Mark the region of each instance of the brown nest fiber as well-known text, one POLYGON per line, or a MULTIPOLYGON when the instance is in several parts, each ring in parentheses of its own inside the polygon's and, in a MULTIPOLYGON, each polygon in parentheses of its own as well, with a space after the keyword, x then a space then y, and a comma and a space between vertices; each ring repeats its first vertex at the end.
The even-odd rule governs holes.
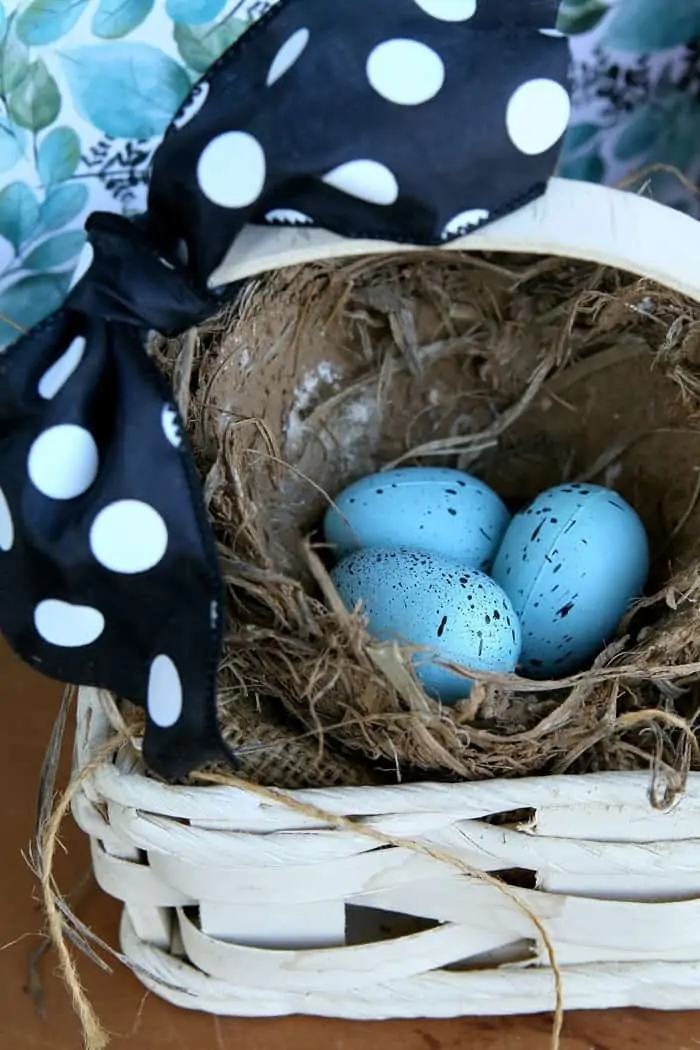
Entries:
POLYGON ((700 705, 700 508, 700 307, 678 295, 620 272, 571 261, 517 256, 426 253, 308 265, 270 275, 250 285, 237 308, 180 341, 156 341, 150 350, 173 380, 201 474, 228 590, 230 618, 220 677, 220 715, 227 738, 243 749, 244 773, 252 779, 284 787, 434 778, 468 779, 655 767, 666 790, 678 791, 696 755, 695 726, 700 705), (571 478, 612 485, 640 512, 651 538, 654 560, 649 595, 625 620, 617 637, 589 671, 564 681, 542 682, 480 674, 469 700, 446 709, 424 696, 410 669, 410 653, 372 644, 359 615, 345 611, 332 591, 316 529, 329 500, 355 478, 397 462, 459 466, 480 476, 505 497, 526 498, 571 478))

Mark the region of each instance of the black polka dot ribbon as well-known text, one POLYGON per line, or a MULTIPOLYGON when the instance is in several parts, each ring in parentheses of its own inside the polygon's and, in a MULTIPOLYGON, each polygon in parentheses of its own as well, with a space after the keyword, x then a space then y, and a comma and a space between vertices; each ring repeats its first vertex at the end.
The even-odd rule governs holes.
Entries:
POLYGON ((202 503, 200 484, 170 390, 144 350, 149 329, 175 336, 212 315, 237 289, 209 289, 209 281, 244 225, 299 224, 322 227, 342 235, 425 245, 441 244, 512 211, 544 192, 569 115, 567 44, 552 28, 557 4, 549 0, 281 0, 211 68, 178 113, 155 156, 146 215, 135 221, 97 213, 88 222, 90 259, 66 305, 0 355, 0 627, 16 651, 36 669, 60 680, 104 687, 145 707, 148 716, 143 755, 151 768, 166 778, 178 777, 227 752, 217 726, 215 692, 225 607, 215 545, 202 503))

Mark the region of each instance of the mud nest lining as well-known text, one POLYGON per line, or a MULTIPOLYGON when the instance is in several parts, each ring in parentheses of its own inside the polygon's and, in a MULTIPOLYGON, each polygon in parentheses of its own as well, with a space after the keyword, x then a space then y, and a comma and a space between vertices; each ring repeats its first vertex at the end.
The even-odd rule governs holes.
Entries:
POLYGON ((219 548, 229 599, 229 622, 219 681, 219 714, 226 738, 240 752, 244 775, 261 783, 290 788, 435 779, 476 779, 601 770, 655 769, 660 797, 681 790, 687 770, 698 762, 695 728, 700 702, 700 508, 700 305, 629 274, 568 260, 507 255, 422 253, 317 264, 283 270, 251 284, 235 308, 180 340, 152 342, 151 353, 173 381, 199 469, 219 548), (566 480, 593 481, 616 488, 640 513, 652 542, 653 564, 647 597, 626 617, 616 637, 588 671, 568 679, 547 683, 479 673, 469 699, 446 708, 425 696, 411 670, 410 653, 371 642, 360 616, 346 612, 333 592, 317 530, 328 501, 355 478, 398 463, 455 466, 480 476, 505 498, 525 499, 566 480))

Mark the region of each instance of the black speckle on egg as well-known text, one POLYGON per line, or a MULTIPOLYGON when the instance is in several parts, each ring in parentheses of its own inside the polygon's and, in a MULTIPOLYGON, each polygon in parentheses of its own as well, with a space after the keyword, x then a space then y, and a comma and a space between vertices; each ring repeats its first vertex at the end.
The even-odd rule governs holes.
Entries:
POLYGON ((378 489, 374 491, 376 491, 376 494, 380 494, 378 495, 384 494, 384 490, 382 489, 378 489))
POLYGON ((512 571, 511 567, 508 567, 506 570, 506 575, 508 576, 510 575, 512 571))
POLYGON ((558 584, 557 584, 551 589, 551 593, 554 593, 559 589, 560 585, 558 584))
POLYGON ((460 583, 462 587, 466 586, 469 580, 469 576, 465 575, 460 577, 460 583))
POLYGON ((554 574, 558 573, 561 569, 562 568, 562 564, 561 562, 556 565, 552 571, 553 575, 554 574))
POLYGON ((485 537, 487 541, 491 542, 492 538, 484 529, 480 527, 479 530, 480 534, 485 537))
POLYGON ((457 493, 456 489, 451 489, 447 488, 449 489, 445 489, 445 492, 451 495, 456 495, 457 493))
POLYGON ((448 508, 448 513, 452 516, 456 516, 458 511, 452 508, 448 508))
POLYGON ((511 633, 513 642, 516 642, 517 640, 515 630, 511 628, 511 633))
POLYGON ((531 542, 537 539, 544 525, 542 520, 537 526, 532 533, 530 538, 531 542))
POLYGON ((623 512, 624 512, 624 507, 623 507, 618 503, 614 500, 608 500, 609 503, 617 509, 623 512))
POLYGON ((534 608, 538 608, 540 604, 540 602, 538 601, 536 602, 534 602, 533 605, 534 608))
POLYGON ((572 519, 570 523, 567 526, 564 531, 564 535, 571 531, 571 529, 575 527, 576 523, 576 519, 572 519))
POLYGON ((437 636, 442 638, 447 622, 447 616, 443 616, 443 617, 437 630, 437 636))
POLYGON ((557 616, 563 619, 567 617, 574 607, 574 603, 575 602, 571 601, 567 603, 557 611, 557 616))
POLYGON ((349 501, 350 504, 354 504, 356 501, 356 499, 354 498, 350 498, 349 501))
POLYGON ((485 614, 485 623, 489 626, 491 622, 491 618, 489 614, 485 614))
POLYGON ((425 527, 422 523, 419 527, 419 530, 424 530, 425 527))
POLYGON ((457 485, 461 487, 465 487, 466 485, 465 481, 459 480, 457 481, 457 485))
POLYGON ((493 618, 496 620, 500 620, 500 613, 497 609, 493 611, 493 618))
MULTIPOLYGON (((479 640, 478 656, 481 657, 483 650, 483 644, 484 646, 483 638, 483 634, 481 631, 477 631, 477 636, 479 640)), ((515 641, 515 635, 514 638, 515 641)))
POLYGON ((558 524, 558 519, 553 517, 551 518, 550 519, 550 523, 553 524, 558 524))
POLYGON ((532 667, 536 668, 540 668, 542 665, 542 660, 535 658, 531 658, 528 662, 532 667))

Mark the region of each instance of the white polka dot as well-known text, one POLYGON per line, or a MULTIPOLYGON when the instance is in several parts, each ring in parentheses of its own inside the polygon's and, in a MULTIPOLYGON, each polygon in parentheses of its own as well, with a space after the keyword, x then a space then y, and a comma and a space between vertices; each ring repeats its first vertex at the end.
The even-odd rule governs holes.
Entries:
POLYGON ((294 65, 306 47, 310 38, 309 29, 303 28, 296 31, 279 50, 269 69, 266 83, 268 87, 275 83, 294 65))
POLYGON ((43 639, 51 644, 65 648, 75 648, 90 645, 100 637, 104 630, 105 620, 101 612, 89 606, 75 605, 59 600, 52 599, 43 601, 37 605, 34 611, 34 624, 38 633, 43 639))
POLYGON ((266 174, 266 159, 263 149, 253 136, 245 132, 235 131, 220 134, 206 146, 200 157, 197 169, 197 177, 201 191, 213 204, 228 208, 243 208, 257 200, 264 186, 266 174))
POLYGON ((377 205, 391 205, 398 199, 399 188, 396 178, 389 168, 373 160, 356 160, 341 165, 324 176, 322 181, 331 186, 347 194, 377 205))
POLYGON ((80 335, 74 339, 64 353, 43 375, 38 385, 38 392, 41 397, 48 400, 53 398, 62 388, 77 369, 83 358, 86 347, 86 340, 80 335))
POLYGON ((267 223, 281 223, 301 225, 313 224, 313 219, 309 216, 297 210, 288 208, 279 208, 269 212, 264 216, 267 223))
POLYGON ((442 239, 457 235, 466 231, 468 227, 473 227, 487 220, 490 214, 487 209, 471 209, 458 214, 449 221, 443 229, 441 235, 442 239))
POLYGON ((216 630, 218 626, 219 620, 219 605, 217 600, 213 600, 210 605, 210 625, 212 630, 216 630))
POLYGON ((507 105, 506 122, 508 134, 516 148, 526 155, 536 155, 546 152, 561 138, 566 130, 570 116, 571 106, 569 95, 562 85, 550 79, 538 78, 522 84, 512 95, 507 105))
POLYGON ((436 19, 449 22, 457 22, 469 20, 477 11, 477 0, 415 0, 418 6, 427 14, 436 19))
POLYGON ((90 243, 86 242, 79 257, 77 265, 70 282, 69 290, 72 290, 84 276, 91 266, 94 260, 94 251, 90 243))
POLYGON ((209 82, 203 82, 198 87, 195 93, 185 105, 183 110, 173 121, 173 126, 179 130, 191 121, 197 114, 205 103, 209 93, 209 82))
POLYGON ((174 270, 175 266, 172 262, 161 256, 159 258, 160 263, 165 267, 170 270, 174 270))
POLYGON ((90 530, 90 546, 95 559, 108 570, 124 574, 135 574, 150 570, 162 560, 167 548, 168 534, 165 522, 155 509, 142 501, 126 499, 111 503, 97 515, 90 530))
POLYGON ((389 101, 401 105, 418 105, 428 101, 438 94, 444 82, 445 70, 442 60, 436 52, 424 44, 414 40, 396 39, 379 44, 369 55, 366 71, 369 83, 378 94, 389 101))
POLYGON ((179 720, 182 710, 182 683, 176 667, 171 658, 165 655, 159 655, 153 661, 150 669, 147 694, 147 707, 150 718, 158 727, 167 728, 172 726, 179 720))
POLYGON ((28 460, 28 473, 33 484, 45 496, 58 500, 68 500, 80 496, 90 488, 97 474, 99 463, 98 451, 94 438, 86 429, 76 425, 58 425, 47 430, 36 439, 30 449, 28 460))
POLYGON ((566 34, 557 29, 553 28, 545 28, 538 31, 543 35, 554 38, 563 38, 566 34))
POLYGON ((165 405, 162 410, 161 417, 161 423, 164 434, 166 438, 175 448, 179 448, 182 442, 182 438, 179 417, 172 405, 165 405))
POLYGON ((5 494, 0 487, 0 551, 6 552, 12 549, 14 541, 14 524, 10 509, 5 494))
POLYGON ((183 239, 179 239, 175 248, 175 256, 180 263, 184 266, 187 266, 189 259, 189 252, 187 242, 183 239))

